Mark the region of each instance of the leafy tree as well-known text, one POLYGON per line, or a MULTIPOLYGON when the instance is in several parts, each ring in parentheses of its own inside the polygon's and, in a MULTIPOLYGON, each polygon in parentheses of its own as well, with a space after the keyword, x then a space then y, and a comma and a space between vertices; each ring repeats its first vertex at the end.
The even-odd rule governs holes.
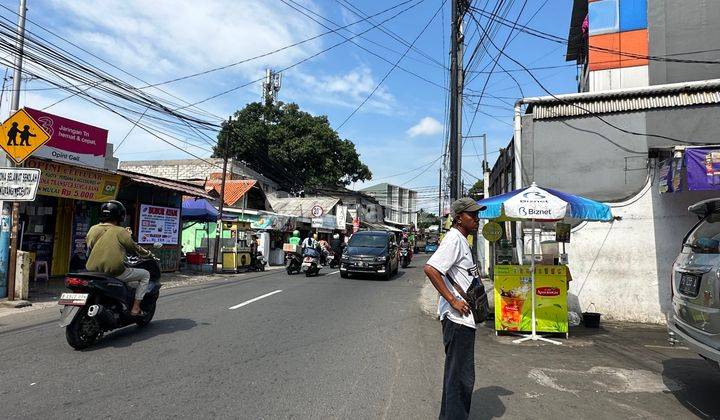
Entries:
POLYGON ((435 225, 439 225, 440 221, 438 217, 433 213, 428 212, 422 209, 418 212, 417 219, 417 227, 420 229, 426 229, 430 226, 435 225))
POLYGON ((326 116, 314 116, 301 110, 298 105, 293 103, 263 104, 255 102, 250 104, 235 113, 231 123, 224 125, 218 136, 218 144, 214 149, 213 157, 221 157, 225 156, 242 161, 255 170, 277 181, 282 188, 292 193, 300 193, 309 188, 325 186, 348 185, 352 182, 369 180, 373 176, 368 167, 362 163, 353 143, 347 139, 341 139, 336 131, 331 128, 326 116))
POLYGON ((468 196, 474 199, 475 200, 479 200, 484 198, 484 181, 482 180, 477 180, 473 186, 468 190, 468 196))

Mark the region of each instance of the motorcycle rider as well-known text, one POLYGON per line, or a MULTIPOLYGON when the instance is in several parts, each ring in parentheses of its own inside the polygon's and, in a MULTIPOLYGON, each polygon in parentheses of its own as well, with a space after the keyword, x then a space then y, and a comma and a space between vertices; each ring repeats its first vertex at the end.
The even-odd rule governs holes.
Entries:
POLYGON ((399 245, 400 249, 407 249, 408 255, 408 260, 409 262, 412 258, 413 254, 413 250, 411 245, 409 241, 408 235, 407 233, 403 233, 401 241, 399 245))
POLYGON ((289 243, 293 245, 300 245, 301 241, 300 236, 300 231, 298 230, 294 230, 291 237, 288 242, 289 243))
POLYGON ((303 241, 301 247, 303 251, 303 255, 306 248, 311 248, 315 249, 318 245, 318 244, 313 235, 311 231, 303 241))
POLYGON ((336 263, 340 260, 342 253, 344 245, 343 241, 340 239, 340 235, 336 233, 335 233, 332 238, 330 242, 330 248, 332 249, 336 263))
POLYGON ((86 264, 86 270, 93 272, 102 272, 126 283, 139 281, 130 315, 135 316, 145 315, 139 306, 148 288, 151 273, 143 269, 125 267, 125 258, 128 252, 135 254, 143 258, 150 258, 152 254, 135 243, 132 239, 129 229, 120 226, 126 217, 126 210, 123 204, 116 200, 112 200, 102 204, 100 210, 100 223, 91 227, 85 239, 89 249, 89 254, 86 264))

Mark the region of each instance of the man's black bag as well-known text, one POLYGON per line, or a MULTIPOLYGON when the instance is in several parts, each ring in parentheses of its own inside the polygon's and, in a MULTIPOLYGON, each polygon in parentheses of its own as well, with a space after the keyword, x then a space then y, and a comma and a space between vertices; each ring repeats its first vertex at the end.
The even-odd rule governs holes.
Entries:
POLYGON ((467 291, 463 291, 461 287, 452 278, 448 276, 448 279, 463 299, 467 302, 470 307, 476 324, 482 323, 489 318, 489 305, 487 295, 483 283, 478 278, 474 278, 467 291))

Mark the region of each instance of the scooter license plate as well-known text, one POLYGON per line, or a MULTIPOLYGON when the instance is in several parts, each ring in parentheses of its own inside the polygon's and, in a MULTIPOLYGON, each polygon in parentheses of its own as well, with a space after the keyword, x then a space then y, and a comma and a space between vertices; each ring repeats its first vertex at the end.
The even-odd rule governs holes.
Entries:
POLYGON ((58 302, 59 305, 74 306, 85 306, 89 294, 85 293, 62 293, 58 302))

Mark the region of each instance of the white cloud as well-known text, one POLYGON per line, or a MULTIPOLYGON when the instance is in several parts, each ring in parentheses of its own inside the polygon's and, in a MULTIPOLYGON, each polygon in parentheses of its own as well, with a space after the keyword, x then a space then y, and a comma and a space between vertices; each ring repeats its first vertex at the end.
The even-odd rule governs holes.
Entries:
POLYGON ((407 130, 407 134, 411 137, 424 136, 429 136, 438 134, 443 132, 443 125, 439 121, 434 118, 430 117, 424 117, 415 125, 411 127, 407 130))
MULTIPOLYGON (((321 103, 341 106, 349 108, 356 108, 371 93, 378 83, 369 67, 363 66, 340 75, 323 75, 317 76, 300 72, 294 72, 291 76, 299 80, 291 89, 298 88, 298 90, 290 93, 305 100, 321 103)), ((374 93, 370 100, 364 105, 363 110, 388 114, 395 112, 396 108, 396 102, 394 97, 385 86, 381 85, 374 93)))
MULTIPOLYGON (((90 51, 109 56, 118 66, 151 75, 165 75, 169 72, 179 75, 195 72, 256 56, 300 41, 324 30, 292 9, 262 0, 245 0, 240 4, 231 0, 207 2, 167 0, 148 1, 144 0, 106 0, 100 4, 84 1, 50 0, 59 13, 71 23, 65 33, 90 51)), ((317 51, 322 43, 319 39, 235 67, 236 71, 247 77, 258 78, 265 66, 282 67, 299 60, 317 51)), ((318 10, 312 2, 305 1, 307 7, 318 10)))

